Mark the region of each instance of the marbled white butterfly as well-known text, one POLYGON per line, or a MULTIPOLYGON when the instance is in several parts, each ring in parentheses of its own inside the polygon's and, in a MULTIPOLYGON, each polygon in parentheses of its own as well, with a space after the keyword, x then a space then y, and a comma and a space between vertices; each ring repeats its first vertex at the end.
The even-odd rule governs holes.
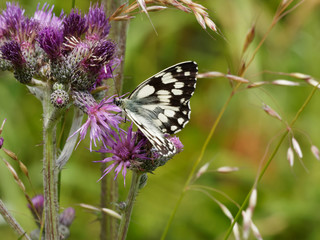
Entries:
POLYGON ((143 82, 125 99, 116 98, 114 103, 125 111, 127 115, 137 126, 161 155, 165 156, 169 156, 176 153, 176 149, 172 142, 166 138, 165 134, 173 134, 179 132, 189 121, 191 112, 190 105, 190 99, 194 92, 196 85, 196 80, 198 67, 196 63, 191 61, 187 61, 172 66, 156 74, 143 82))

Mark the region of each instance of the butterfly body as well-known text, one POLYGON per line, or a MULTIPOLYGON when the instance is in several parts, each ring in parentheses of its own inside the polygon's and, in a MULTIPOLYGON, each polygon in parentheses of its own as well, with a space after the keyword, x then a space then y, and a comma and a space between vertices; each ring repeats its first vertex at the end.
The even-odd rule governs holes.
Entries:
POLYGON ((161 155, 165 156, 169 156, 176 153, 175 147, 171 141, 166 138, 166 134, 173 134, 179 132, 188 122, 190 118, 190 99, 194 92, 196 85, 197 63, 190 61, 174 65, 156 74, 143 82, 129 95, 127 99, 116 99, 115 104, 122 108, 128 117, 132 120, 148 139, 161 155))

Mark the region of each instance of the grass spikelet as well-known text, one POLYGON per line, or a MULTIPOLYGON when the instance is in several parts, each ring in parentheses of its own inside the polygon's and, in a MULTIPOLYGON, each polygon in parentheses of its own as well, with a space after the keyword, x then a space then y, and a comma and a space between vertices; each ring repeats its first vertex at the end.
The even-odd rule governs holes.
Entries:
POLYGON ((294 150, 299 157, 300 158, 304 157, 303 156, 300 146, 297 140, 293 137, 292 138, 292 145, 294 150))
POLYGON ((289 146, 287 153, 287 159, 290 165, 290 167, 293 167, 294 163, 294 153, 292 148, 290 147, 289 146))
POLYGON ((314 145, 311 146, 311 151, 314 156, 315 156, 317 160, 320 160, 320 153, 318 148, 314 145))

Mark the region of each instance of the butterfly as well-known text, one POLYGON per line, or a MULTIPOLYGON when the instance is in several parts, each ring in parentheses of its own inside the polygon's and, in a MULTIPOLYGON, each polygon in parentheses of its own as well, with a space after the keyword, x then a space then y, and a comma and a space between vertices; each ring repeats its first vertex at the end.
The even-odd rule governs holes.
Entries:
POLYGON ((190 99, 195 91, 198 68, 197 63, 191 61, 187 61, 176 64, 161 71, 143 82, 125 99, 115 98, 115 104, 123 109, 127 116, 131 119, 147 138, 149 141, 162 156, 171 156, 176 153, 176 149, 174 145, 167 137, 167 135, 174 134, 180 131, 189 122, 191 113, 190 104, 190 99))

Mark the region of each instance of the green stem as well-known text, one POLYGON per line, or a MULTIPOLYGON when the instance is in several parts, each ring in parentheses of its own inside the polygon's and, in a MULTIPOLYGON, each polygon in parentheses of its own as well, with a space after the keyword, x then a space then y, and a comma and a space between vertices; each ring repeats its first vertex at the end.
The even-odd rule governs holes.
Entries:
POLYGON ((131 185, 126 203, 126 207, 122 216, 119 229, 118 235, 118 239, 124 240, 126 237, 130 221, 134 203, 139 190, 140 179, 141 179, 142 174, 135 171, 132 171, 132 178, 131 185))
POLYGON ((56 129, 55 125, 57 118, 56 112, 54 108, 50 102, 50 86, 47 86, 44 92, 43 105, 43 119, 44 129, 43 133, 44 145, 43 173, 44 200, 45 226, 44 230, 45 232, 45 240, 54 240, 59 239, 58 222, 58 192, 57 185, 58 169, 56 166, 56 129))
MULTIPOLYGON (((100 202, 101 208, 107 208, 116 211, 116 204, 114 204, 118 202, 118 181, 114 180, 115 174, 112 170, 108 175, 101 179, 101 187, 100 202)), ((114 217, 107 214, 103 213, 101 219, 100 240, 116 239, 117 235, 118 225, 119 220, 114 217)), ((101 165, 101 175, 103 175, 105 169, 111 164, 103 163, 101 165)), ((100 156, 105 157, 105 153, 100 156)))
MULTIPOLYGON (((117 56, 121 61, 114 73, 114 82, 115 88, 108 92, 111 95, 120 93, 122 87, 126 44, 127 32, 129 21, 119 21, 115 22, 111 22, 112 27, 111 27, 109 36, 112 40, 116 42, 118 47, 117 56)), ((116 211, 116 204, 114 204, 118 202, 118 182, 114 180, 115 174, 114 172, 109 172, 101 181, 101 189, 100 204, 103 209, 105 207, 116 211)), ((115 239, 118 233, 118 229, 119 223, 118 219, 111 216, 103 213, 100 223, 101 228, 100 233, 100 240, 115 239)), ((110 16, 115 12, 118 7, 127 2, 127 0, 105 0, 105 4, 108 16, 110 16)), ((101 164, 101 174, 104 174, 104 170, 109 164, 101 164)))

